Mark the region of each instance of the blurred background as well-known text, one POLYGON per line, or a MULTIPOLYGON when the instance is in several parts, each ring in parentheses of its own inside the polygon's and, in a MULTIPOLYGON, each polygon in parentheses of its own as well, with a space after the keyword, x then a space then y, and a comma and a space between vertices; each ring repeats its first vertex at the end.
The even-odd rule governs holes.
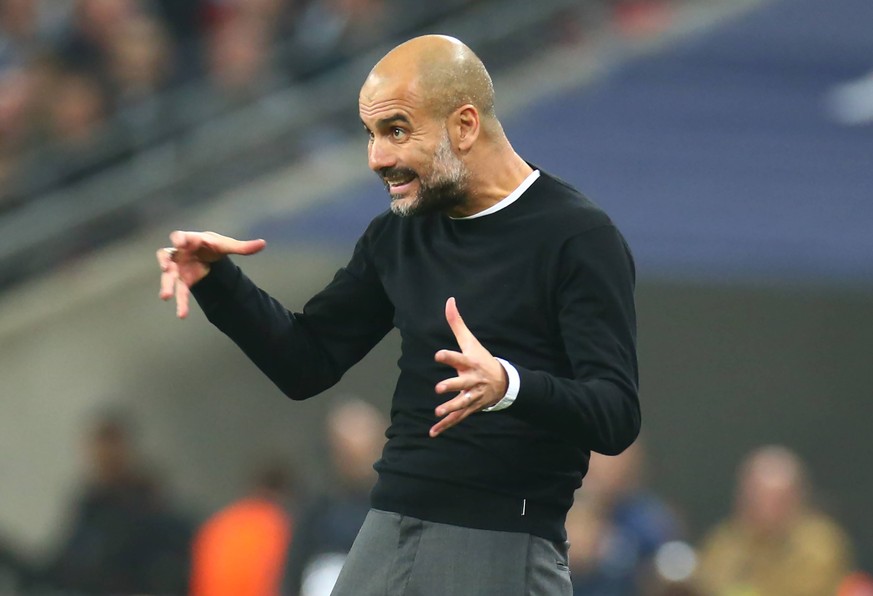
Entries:
POLYGON ((266 237, 268 250, 241 263, 250 277, 295 310, 345 262, 365 223, 388 206, 383 187, 366 167, 366 138, 357 116, 357 92, 369 69, 389 48, 417 33, 458 35, 482 57, 495 79, 498 112, 515 147, 526 159, 570 181, 607 210, 627 237, 637 259, 643 437, 638 448, 619 458, 596 458, 569 520, 577 595, 698 594, 778 596, 872 594, 868 573, 873 570, 873 397, 870 380, 873 351, 873 4, 868 0, 446 0, 436 3, 401 0, 0 0, 0 593, 325 594, 362 516, 393 388, 399 341, 393 334, 327 394, 300 404, 285 399, 197 310, 183 322, 159 299, 154 251, 172 229, 209 229, 240 238, 266 237), (250 528, 263 556, 240 544, 241 528, 250 528), (268 584, 248 585, 244 571, 258 565, 268 584))

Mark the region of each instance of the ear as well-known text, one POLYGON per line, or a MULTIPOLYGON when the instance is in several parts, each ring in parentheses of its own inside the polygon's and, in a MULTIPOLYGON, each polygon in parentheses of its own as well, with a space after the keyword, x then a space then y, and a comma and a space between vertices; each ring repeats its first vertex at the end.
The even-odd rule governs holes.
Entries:
POLYGON ((471 104, 466 104, 456 110, 452 115, 450 119, 450 138, 454 146, 458 149, 460 153, 465 153, 470 150, 480 134, 480 118, 477 108, 471 104))

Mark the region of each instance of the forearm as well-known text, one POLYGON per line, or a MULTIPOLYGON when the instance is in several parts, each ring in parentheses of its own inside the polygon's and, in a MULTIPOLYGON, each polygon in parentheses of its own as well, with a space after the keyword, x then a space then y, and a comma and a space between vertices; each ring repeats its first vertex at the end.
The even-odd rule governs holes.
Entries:
POLYGON ((514 362, 520 374, 520 388, 517 400, 507 411, 587 449, 607 454, 619 453, 633 442, 640 430, 640 411, 637 388, 636 319, 633 296, 634 270, 632 258, 622 238, 614 228, 605 226, 578 235, 566 243, 560 255, 555 296, 557 320, 561 335, 561 346, 569 366, 564 370, 555 367, 549 371, 527 369, 514 362))
POLYGON ((507 412, 590 450, 609 455, 618 454, 630 445, 638 435, 641 421, 639 403, 635 387, 621 381, 603 378, 580 380, 562 378, 540 371, 533 371, 516 366, 520 379, 519 395, 507 412))
POLYGON ((293 313, 254 284, 228 258, 213 264, 210 274, 192 288, 192 292, 210 322, 234 341, 253 362, 291 399, 305 399, 317 394, 335 384, 349 367, 360 359, 387 331, 383 316, 362 316, 347 305, 358 307, 367 303, 365 296, 351 292, 348 286, 354 285, 354 279, 340 279, 340 273, 327 288, 310 301, 303 313, 293 313), (316 311, 308 315, 307 309, 316 311))

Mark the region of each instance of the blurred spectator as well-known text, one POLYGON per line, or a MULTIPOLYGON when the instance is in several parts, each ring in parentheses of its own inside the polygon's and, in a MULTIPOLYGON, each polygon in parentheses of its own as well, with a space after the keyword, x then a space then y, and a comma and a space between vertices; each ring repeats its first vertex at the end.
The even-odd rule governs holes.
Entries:
POLYGON ((293 596, 327 596, 331 592, 343 563, 370 508, 369 493, 376 479, 373 463, 379 458, 385 440, 384 433, 388 423, 372 405, 357 398, 348 398, 334 407, 327 417, 327 435, 335 477, 329 490, 313 499, 301 511, 290 556, 285 590, 293 596))
POLYGON ((23 593, 23 591, 30 588, 33 573, 32 566, 9 544, 0 539, 0 593, 5 594, 12 594, 23 593))
POLYGON ((766 446, 753 451, 740 466, 734 512, 732 516, 712 530, 703 542, 698 573, 699 584, 704 594, 715 596, 743 595, 748 596, 823 596, 837 593, 838 586, 851 568, 850 544, 843 531, 830 519, 809 504, 807 477, 802 461, 792 452, 783 446, 766 446))
POLYGON ((614 22, 618 31, 624 35, 631 37, 651 37, 660 33, 668 26, 673 18, 673 9, 674 0, 613 0, 614 6, 614 22))
POLYGON ((658 497, 644 488, 644 470, 645 462, 643 448, 639 440, 619 456, 611 457, 592 453, 589 469, 566 523, 570 548, 571 577, 575 596, 632 596, 651 593, 655 584, 652 565, 653 558, 662 545, 678 538, 680 531, 679 523, 670 509, 658 497))
POLYGON ((117 110, 127 134, 139 143, 143 143, 162 132, 170 130, 172 125, 171 108, 163 92, 169 87, 173 70, 171 46, 166 31, 157 20, 145 15, 138 15, 123 23, 112 35, 108 66, 117 110))
POLYGON ((268 463, 256 475, 254 484, 249 494, 210 517, 198 531, 193 546, 191 596, 274 596, 279 594, 292 535, 293 525, 290 511, 295 489, 293 475, 285 463, 268 463))
POLYGON ((87 440, 87 454, 92 470, 92 477, 87 481, 83 495, 75 511, 69 534, 47 571, 47 582, 61 590, 85 594, 180 594, 185 592, 187 584, 190 527, 164 503, 154 478, 144 472, 134 449, 128 424, 118 416, 107 416, 97 421, 87 440))
POLYGON ((244 12, 240 12, 225 20, 213 31, 209 40, 208 69, 210 79, 214 86, 230 99, 246 99, 259 96, 273 85, 274 71, 272 67, 272 54, 267 20, 249 16, 244 12))
POLYGON ((855 572, 846 577, 841 583, 836 596, 873 596, 873 577, 866 573, 862 572, 855 572))
MULTIPOLYGON (((304 77, 334 65, 362 50, 369 49, 378 41, 386 38, 391 19, 386 18, 387 7, 385 0, 322 0, 309 3, 301 14, 298 27, 295 34, 297 46, 291 67, 296 74, 304 77)), ((400 5, 393 10, 404 10, 400 5)))
MULTIPOLYGON (((0 70, 0 189, 6 188, 13 178, 13 174, 18 165, 18 155, 27 143, 29 131, 27 126, 32 86, 32 80, 28 73, 22 68, 10 68, 5 70, 0 70)), ((0 212, 5 207, 4 203, 12 199, 11 193, 0 190, 0 212)))

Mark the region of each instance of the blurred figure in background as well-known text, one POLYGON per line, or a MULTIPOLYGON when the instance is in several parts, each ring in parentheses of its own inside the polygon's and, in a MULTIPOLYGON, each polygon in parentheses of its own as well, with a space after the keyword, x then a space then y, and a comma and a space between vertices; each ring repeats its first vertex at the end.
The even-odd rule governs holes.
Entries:
POLYGON ((3 536, 0 536, 0 594, 16 594, 23 593, 30 588, 33 574, 32 565, 22 557, 18 550, 4 540, 3 536))
POLYGON ((134 447, 128 422, 111 414, 98 420, 87 438, 86 451, 92 471, 72 520, 70 532, 47 571, 46 583, 65 591, 86 594, 182 594, 187 588, 190 527, 165 504, 154 478, 144 472, 134 447))
POLYGON ((662 545, 679 537, 680 526, 674 514, 664 502, 645 488, 644 479, 645 456, 642 444, 639 440, 621 454, 613 457, 592 453, 588 472, 567 519, 571 575, 575 596, 633 596, 652 593, 656 582, 652 564, 653 558, 662 545))
POLYGON ((807 476, 803 464, 796 454, 781 446, 765 446, 752 452, 740 466, 734 512, 732 516, 712 530, 703 542, 697 578, 702 593, 712 596, 821 596, 835 594, 841 581, 851 569, 850 543, 836 523, 809 505, 807 476))
POLYGON ((836 596, 873 596, 873 577, 864 572, 854 572, 845 578, 841 583, 836 596))
MULTIPOLYGON (((389 30, 391 8, 387 6, 385 0, 321 0, 308 3, 302 11, 295 33, 297 48, 291 67, 296 76, 306 77, 326 68, 329 68, 359 52, 370 49, 377 42, 386 38, 389 30)), ((393 10, 401 10, 398 6, 393 10)))
POLYGON ((172 54, 168 34, 159 21, 147 15, 137 15, 122 24, 111 37, 111 51, 109 55, 108 68, 119 114, 129 132, 137 137, 146 136, 151 129, 162 126, 169 115, 164 104, 165 96, 161 93, 168 88, 172 74, 172 54))
POLYGON ((213 515, 202 526, 196 536, 193 546, 191 596, 275 596, 279 594, 293 532, 291 509, 295 493, 294 475, 284 462, 269 462, 256 475, 250 493, 213 515))
POLYGON ((346 398, 329 411, 326 422, 326 428, 334 474, 330 488, 325 494, 316 495, 300 513, 298 527, 291 550, 286 584, 287 592, 294 596, 327 596, 332 590, 347 555, 370 508, 369 495, 376 478, 372 463, 378 460, 385 440, 384 433, 388 423, 375 407, 358 398, 346 398))

